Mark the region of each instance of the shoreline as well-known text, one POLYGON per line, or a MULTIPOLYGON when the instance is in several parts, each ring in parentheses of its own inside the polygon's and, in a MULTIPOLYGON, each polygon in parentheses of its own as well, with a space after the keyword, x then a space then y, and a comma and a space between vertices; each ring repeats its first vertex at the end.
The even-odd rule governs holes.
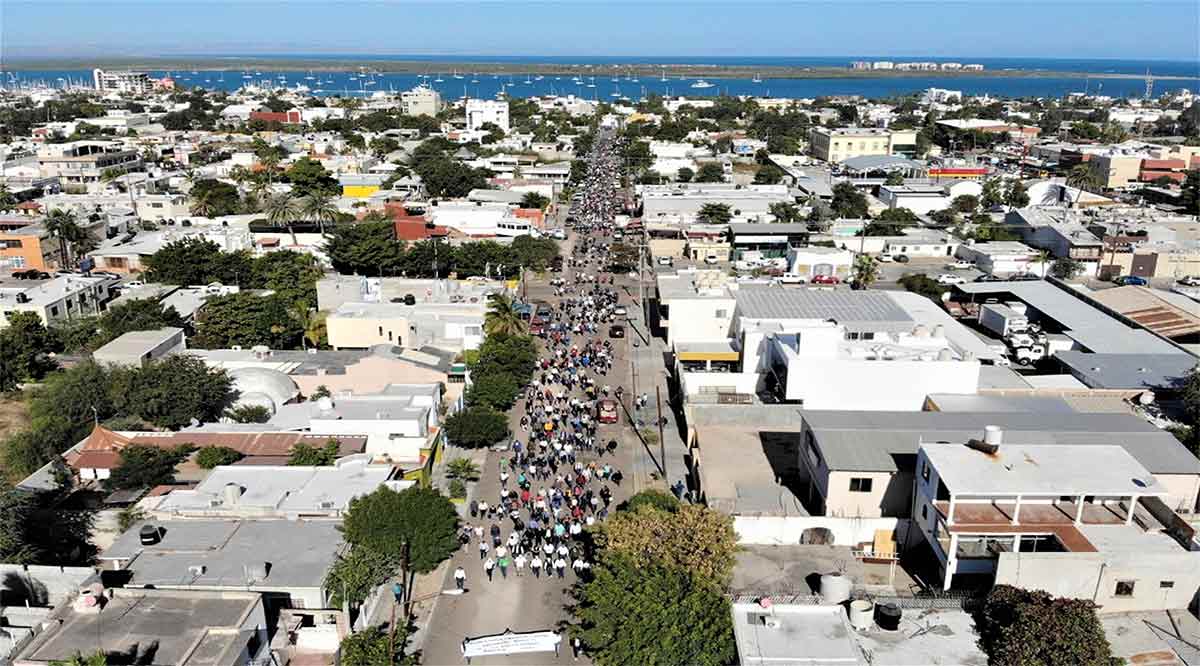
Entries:
MULTIPOLYGON (((237 72, 247 70, 278 72, 312 71, 317 72, 347 72, 365 68, 380 73, 413 74, 447 74, 456 70, 461 74, 511 75, 628 76, 677 78, 747 79, 756 76, 766 79, 878 79, 935 78, 951 80, 963 78, 1003 78, 1144 79, 1144 74, 1099 73, 1012 69, 973 71, 940 71, 855 70, 848 67, 743 66, 700 64, 564 64, 493 62, 482 60, 469 62, 445 61, 406 61, 388 60, 245 58, 241 57, 186 59, 165 58, 113 58, 89 59, 77 58, 7 59, 4 70, 24 72, 105 69, 126 69, 151 71, 174 70, 195 70, 237 72)), ((1165 75, 1152 77, 1156 80, 1198 80, 1194 77, 1165 75)))

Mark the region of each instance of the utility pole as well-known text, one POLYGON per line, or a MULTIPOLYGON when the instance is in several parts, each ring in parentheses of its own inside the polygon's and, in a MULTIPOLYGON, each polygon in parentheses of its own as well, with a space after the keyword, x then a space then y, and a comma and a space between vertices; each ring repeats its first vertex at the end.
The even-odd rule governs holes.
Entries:
POLYGON ((662 471, 664 481, 669 481, 666 469, 665 448, 664 425, 662 414, 662 410, 661 391, 660 387, 656 385, 656 397, 659 433, 660 453, 660 467, 662 471))

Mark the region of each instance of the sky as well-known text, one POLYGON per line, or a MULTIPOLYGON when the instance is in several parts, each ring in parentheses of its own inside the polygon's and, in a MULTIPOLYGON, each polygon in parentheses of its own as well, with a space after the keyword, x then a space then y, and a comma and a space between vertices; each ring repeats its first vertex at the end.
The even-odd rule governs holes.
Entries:
POLYGON ((0 0, 0 57, 292 54, 358 54, 614 56, 849 56, 1148 58, 1200 61, 1200 2, 1191 0, 944 0, 935 3, 912 0, 724 0, 593 1, 447 0, 278 0, 0 0))

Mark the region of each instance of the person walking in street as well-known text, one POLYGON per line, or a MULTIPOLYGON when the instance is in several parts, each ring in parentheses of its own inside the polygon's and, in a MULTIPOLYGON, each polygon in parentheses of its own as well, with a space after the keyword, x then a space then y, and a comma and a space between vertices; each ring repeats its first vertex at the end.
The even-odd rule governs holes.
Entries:
POLYGON ((480 540, 479 544, 480 558, 482 560, 486 558, 489 550, 488 542, 480 540))
POLYGON ((500 557, 498 563, 502 577, 502 578, 507 579, 507 573, 510 562, 510 558, 506 555, 500 557))
POLYGON ((524 568, 526 564, 526 559, 523 553, 517 555, 514 559, 514 563, 516 571, 516 575, 519 577, 523 577, 524 573, 524 568))
POLYGON ((535 578, 540 578, 540 574, 542 567, 542 560, 540 556, 536 555, 532 558, 530 563, 530 567, 533 574, 535 578))
POLYGON ((456 587, 459 591, 465 591, 465 586, 466 574, 464 568, 460 566, 455 569, 454 575, 456 587))
POLYGON ((565 560, 562 557, 558 557, 554 562, 554 567, 559 579, 565 578, 565 571, 567 564, 565 560))
POLYGON ((573 654, 573 660, 577 662, 582 652, 582 646, 580 638, 576 637, 571 641, 571 646, 573 654))
POLYGON ((493 575, 495 566, 495 561, 489 557, 484 563, 484 569, 490 583, 493 579, 493 575))

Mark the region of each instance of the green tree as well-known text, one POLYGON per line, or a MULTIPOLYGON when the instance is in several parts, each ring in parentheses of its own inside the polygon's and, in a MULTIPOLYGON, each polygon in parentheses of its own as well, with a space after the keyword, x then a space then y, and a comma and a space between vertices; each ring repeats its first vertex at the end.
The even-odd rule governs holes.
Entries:
POLYGON ((269 223, 274 227, 287 229, 292 239, 293 246, 299 245, 294 226, 301 214, 300 206, 297 199, 290 193, 281 193, 269 197, 264 203, 263 208, 269 223))
POLYGON ((112 305, 94 321, 96 333, 86 346, 90 349, 96 349, 128 332, 154 330, 167 327, 186 328, 186 322, 172 306, 165 306, 154 299, 136 299, 112 305))
POLYGON ((414 165, 414 170, 421 176, 423 185, 430 196, 438 198, 463 198, 473 189, 487 189, 487 180, 490 174, 488 170, 474 168, 448 157, 443 156, 414 165))
POLYGON ((249 285, 256 288, 273 290, 280 299, 289 304, 300 304, 307 308, 315 308, 317 304, 316 282, 325 276, 318 260, 313 255, 289 250, 277 250, 254 259, 251 265, 249 285))
POLYGON ((1018 180, 1012 180, 1008 185, 1004 194, 1004 204, 1011 209, 1018 208, 1022 208, 1029 205, 1030 199, 1024 184, 1018 180))
POLYGON ((683 569, 654 565, 643 566, 624 556, 614 556, 593 567, 593 578, 577 585, 572 592, 576 602, 576 614, 580 622, 577 633, 599 666, 621 666, 629 664, 673 664, 693 666, 719 666, 735 661, 736 647, 728 599, 710 582, 698 580, 683 569))
POLYGON ((681 183, 687 183, 692 181, 695 176, 695 172, 691 169, 687 167, 682 167, 677 170, 676 176, 676 180, 681 183))
POLYGON ((499 411, 507 411, 515 403, 520 387, 515 378, 506 373, 493 373, 476 376, 466 394, 466 400, 469 405, 486 407, 499 411))
POLYGON ((399 566, 399 561, 365 547, 352 547, 340 555, 326 574, 325 585, 331 596, 330 603, 332 607, 342 607, 347 603, 353 608, 360 606, 376 587, 388 581, 399 566))
POLYGON ((325 168, 319 161, 307 157, 303 157, 291 165, 286 172, 287 179, 292 185, 292 193, 297 198, 307 197, 314 194, 335 197, 341 194, 338 182, 325 168))
POLYGON ((330 437, 320 448, 303 442, 295 444, 289 454, 288 466, 332 466, 340 456, 340 441, 330 437))
POLYGON ((226 253, 213 241, 191 236, 167 244, 143 260, 146 270, 145 277, 147 281, 186 286, 198 286, 216 282, 232 285, 240 285, 251 276, 253 260, 247 252, 226 253))
MULTIPOLYGON (((560 248, 555 240, 547 238, 537 238, 527 235, 522 235, 513 239, 509 246, 510 260, 506 262, 506 266, 513 269, 515 275, 515 267, 523 267, 534 270, 544 270, 560 256, 560 248)), ((463 249, 479 243, 468 243, 460 248, 463 249)))
POLYGON ((107 666, 108 662, 107 656, 103 651, 99 651, 86 655, 78 651, 66 660, 50 660, 50 666, 107 666))
POLYGON ((374 138, 368 143, 368 147, 372 154, 381 158, 399 149, 401 144, 395 139, 388 136, 380 136, 374 138))
POLYGON ((451 479, 455 479, 465 481, 474 481, 479 479, 480 471, 479 466, 470 459, 461 457, 450 460, 447 464, 446 469, 446 476, 451 479))
POLYGON ((980 203, 980 199, 973 195, 964 194, 954 198, 951 203, 952 207, 957 211, 963 214, 969 214, 975 212, 979 207, 980 203))
POLYGON ((458 550, 458 515, 453 503, 435 490, 414 485, 398 493, 385 485, 370 494, 352 500, 341 527, 345 540, 356 547, 363 547, 397 561, 405 561, 407 570, 419 573, 429 573, 458 550))
POLYGON ((0 392, 11 392, 21 382, 40 379, 58 365, 48 354, 55 350, 56 344, 55 336, 45 328, 39 316, 32 312, 15 311, 8 313, 9 326, 0 330, 0 392))
POLYGON ((893 171, 888 173, 884 181, 884 185, 895 186, 903 185, 905 179, 903 173, 898 171, 893 171))
POLYGON ((778 184, 786 174, 780 167, 772 163, 768 163, 759 168, 756 172, 753 182, 756 184, 778 184))
POLYGON ((31 493, 11 488, 0 488, 0 561, 13 564, 32 564, 38 562, 39 550, 30 532, 34 521, 34 515, 38 507, 36 497, 31 493))
POLYGON ((239 451, 225 446, 207 446, 200 449, 196 455, 195 461, 198 466, 204 469, 212 469, 218 466, 231 465, 244 457, 239 451))
POLYGON ((260 405, 241 405, 227 410, 225 414, 227 418, 236 423, 246 424, 255 423, 265 423, 269 421, 272 415, 270 410, 266 406, 260 405))
POLYGON ((471 406, 452 415, 446 419, 445 426, 448 439, 454 445, 466 448, 480 448, 490 446, 506 438, 509 434, 508 420, 505 414, 485 406, 471 406))
POLYGON ((512 298, 502 294, 494 297, 491 301, 484 318, 484 331, 489 335, 513 336, 522 334, 525 330, 525 322, 521 317, 512 298))
POLYGON ((167 449, 143 445, 129 445, 120 450, 120 461, 118 467, 112 470, 110 477, 103 482, 106 489, 112 491, 125 489, 150 488, 158 485, 171 484, 175 481, 175 467, 186 458, 190 451, 187 447, 167 449))
POLYGON ((545 209, 550 203, 550 199, 537 192, 529 191, 523 196, 520 205, 522 208, 533 209, 545 209))
POLYGON ((715 183, 724 182, 724 168, 720 164, 713 162, 707 162, 700 166, 700 168, 695 177, 696 182, 703 183, 715 183))
POLYGON ((729 223, 733 216, 730 205, 722 203, 704 203, 697 214, 697 220, 709 224, 725 224, 729 223))
POLYGON ((777 223, 798 223, 802 221, 802 217, 799 209, 794 203, 786 202, 777 202, 770 205, 769 211, 777 223))
POLYGON ((407 630, 398 626, 395 631, 395 635, 390 635, 387 629, 379 625, 374 625, 344 638, 340 644, 339 661, 344 666, 413 666, 419 662, 415 656, 405 656, 402 649, 407 640, 407 630))
POLYGON ((993 664, 1013 665, 1036 664, 1047 666, 1112 666, 1114 659, 1104 629, 1096 614, 1096 605, 1088 600, 1056 598, 1042 591, 1026 590, 1005 585, 997 585, 989 592, 983 608, 976 619, 980 645, 993 664))
POLYGON ((236 214, 239 210, 240 197, 237 187, 214 179, 197 180, 189 193, 190 205, 190 210, 193 215, 205 217, 215 217, 236 214))
POLYGON ((224 349, 237 345, 247 348, 257 345, 265 345, 273 349, 294 349, 300 346, 303 329, 290 313, 290 304, 278 295, 264 296, 248 292, 213 297, 206 301, 196 317, 196 334, 192 340, 193 344, 199 348, 224 349))
POLYGON ((941 304, 941 295, 949 289, 940 284, 935 280, 922 273, 920 274, 907 274, 901 277, 897 282, 908 291, 922 295, 928 298, 936 303, 941 304))
POLYGON ((396 273, 403 254, 403 246, 395 240, 394 225, 390 222, 364 222, 359 224, 338 226, 325 237, 325 250, 335 270, 344 274, 355 274, 373 276, 396 273))
POLYGON ((632 511, 620 511, 610 517, 596 533, 597 544, 604 549, 605 558, 617 553, 626 556, 632 564, 640 566, 656 566, 678 567, 695 575, 702 580, 723 584, 728 581, 732 573, 738 547, 732 519, 728 514, 699 505, 685 505, 672 512, 662 511, 651 505, 639 507, 632 511))
POLYGON ((986 210, 1003 204, 1004 200, 1004 191, 1001 180, 995 177, 984 180, 980 200, 980 205, 986 210))
POLYGON ((871 287, 879 277, 879 267, 875 259, 869 255, 865 254, 861 254, 856 256, 853 264, 851 281, 855 289, 867 289, 871 287))
POLYGON ((478 358, 472 369, 472 375, 507 374, 515 378, 518 384, 522 386, 526 385, 532 377, 538 357, 536 344, 531 336, 519 335, 497 335, 488 336, 480 347, 478 358))
POLYGON ((1071 279, 1077 277, 1084 269, 1084 265, 1077 260, 1068 257, 1064 257, 1055 260, 1051 265, 1050 272, 1053 276, 1062 279, 1071 279))
POLYGON ((1075 201, 1076 206, 1084 192, 1098 192, 1103 188, 1104 182, 1099 173, 1088 164, 1085 163, 1076 165, 1069 170, 1065 179, 1065 184, 1078 190, 1075 201))
POLYGON ((654 489, 648 489, 639 492, 632 496, 618 508, 623 511, 637 512, 642 506, 671 513, 678 511, 681 505, 678 499, 671 494, 654 489))
MULTIPOLYGON (((1181 186, 1180 200, 1180 204, 1183 208, 1185 213, 1192 215, 1200 215, 1200 169, 1191 169, 1186 172, 1185 179, 1181 186)), ((1200 107, 1200 103, 1193 103, 1192 108, 1200 107)))
POLYGON ((197 357, 186 355, 171 355, 140 368, 115 368, 108 374, 108 384, 113 406, 117 413, 137 415, 146 421, 162 428, 178 429, 196 420, 202 422, 215 422, 232 403, 236 393, 233 389, 231 380, 225 370, 212 368, 197 357))
POLYGON ((51 209, 42 223, 50 237, 56 240, 59 246, 59 254, 60 268, 66 268, 74 265, 72 249, 84 241, 87 233, 79 224, 77 217, 74 212, 57 209, 51 209))
POLYGON ((864 219, 868 217, 868 203, 865 195, 860 192, 850 182, 841 182, 833 186, 831 208, 836 217, 842 219, 864 219))
POLYGON ((298 201, 298 211, 300 216, 309 221, 316 222, 319 226, 321 233, 325 234, 325 225, 331 225, 339 219, 340 213, 333 201, 333 197, 325 192, 317 191, 309 194, 298 201))

